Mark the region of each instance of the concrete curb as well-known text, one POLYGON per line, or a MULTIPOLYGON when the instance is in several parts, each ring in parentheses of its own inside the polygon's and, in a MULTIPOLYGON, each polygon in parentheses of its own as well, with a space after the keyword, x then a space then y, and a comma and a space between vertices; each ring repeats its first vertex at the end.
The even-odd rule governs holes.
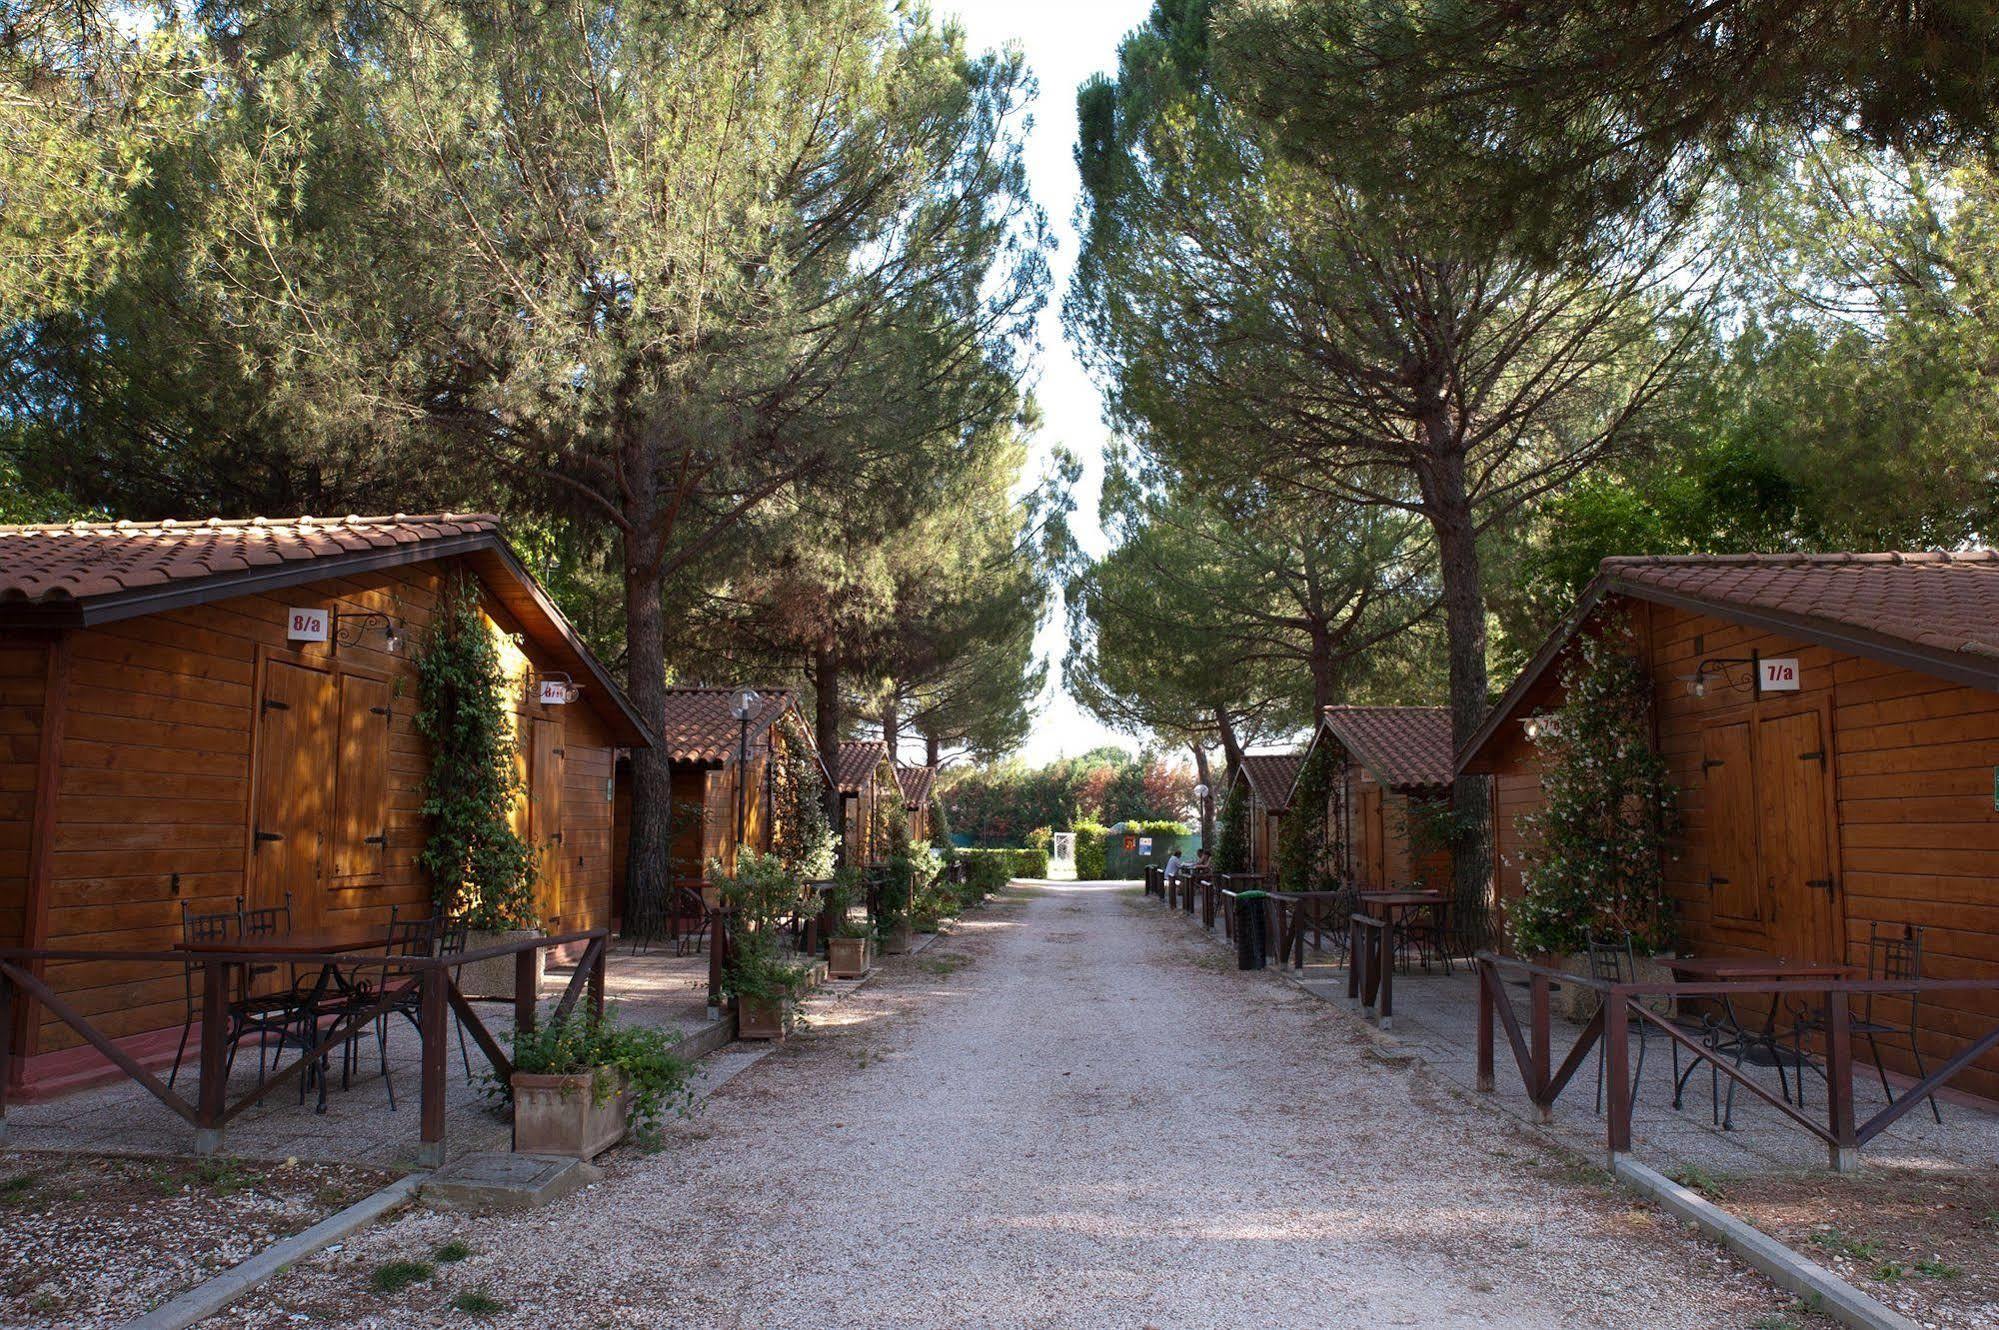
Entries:
POLYGON ((1917 1322, 1895 1311, 1756 1228, 1627 1155, 1617 1155, 1610 1164, 1616 1178, 1729 1248, 1781 1287, 1801 1297, 1821 1311, 1858 1330, 1921 1330, 1917 1322))
MULTIPOLYGON (((1894 1310, 1774 1238, 1627 1155, 1617 1155, 1611 1161, 1611 1173, 1620 1182, 1726 1246, 1779 1287, 1808 1301, 1814 1308, 1857 1330, 1921 1330, 1919 1323, 1894 1310)), ((1264 970, 1337 1011, 1377 1049, 1433 1073, 1427 1058, 1344 1000, 1328 998, 1312 989, 1287 966, 1271 965, 1264 970)), ((1217 942, 1219 937, 1197 929, 1196 935, 1217 942)))
POLYGON ((319 1252, 410 1202, 427 1174, 418 1173, 401 1178, 369 1196, 181 1294, 161 1306, 127 1323, 123 1330, 183 1330, 209 1317, 285 1268, 319 1252))

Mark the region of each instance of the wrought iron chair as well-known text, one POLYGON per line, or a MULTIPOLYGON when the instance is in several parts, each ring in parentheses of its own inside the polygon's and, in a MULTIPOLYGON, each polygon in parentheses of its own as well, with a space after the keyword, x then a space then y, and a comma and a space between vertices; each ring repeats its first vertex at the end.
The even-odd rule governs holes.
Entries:
MULTIPOLYGON (((1849 1023, 1850 1034, 1866 1038, 1885 1097, 1891 1105, 1895 1099, 1880 1052, 1879 1039, 1885 1036, 1907 1044, 1919 1081, 1928 1078, 1918 1039, 1920 995, 1912 991, 1906 995, 1869 993, 1862 995, 1860 1010, 1849 1023), (1894 1020, 1883 1014, 1881 1001, 1906 1002, 1907 1020, 1894 1020)), ((1912 925, 1892 926, 1885 934, 1879 921, 1870 922, 1867 949, 1866 978, 1870 981, 1922 980, 1924 927, 1912 925)), ((1824 1033, 1827 1019, 1821 1014, 1802 1015, 1793 1027, 1794 1049, 1800 1070, 1798 1100, 1803 1101, 1804 1035, 1824 1033)), ((1933 1094, 1927 1097, 1936 1124, 1942 1125, 1941 1111, 1933 1094)))
MULTIPOLYGON (((236 937, 240 922, 240 915, 236 910, 202 914, 191 913, 186 899, 180 902, 182 940, 184 945, 223 941, 236 937)), ((192 1027, 200 1017, 201 1003, 200 983, 204 968, 201 962, 191 960, 183 963, 185 1011, 183 1029, 168 1082, 169 1089, 173 1086, 182 1063, 192 1027)), ((233 1062, 234 1048, 232 1039, 229 1060, 233 1062)))
MULTIPOLYGON (((1709 1019, 1692 1020, 1669 1014, 1668 1021, 1678 1029, 1701 1042, 1711 1051, 1698 1057, 1682 1072, 1680 1065, 1680 1041, 1666 1038, 1673 1058, 1674 1109, 1682 1108, 1684 1085, 1703 1060, 1710 1064, 1711 1088, 1711 1110, 1717 1127, 1720 1123, 1719 1073, 1713 1054, 1715 1024, 1709 1019)), ((1593 935, 1585 935, 1590 978, 1613 985, 1635 983, 1636 973, 1635 955, 1629 935, 1620 943, 1599 942, 1593 935)), ((1639 1037, 1639 1050, 1632 1076, 1634 1091, 1641 1082, 1652 1022, 1640 1018, 1630 1023, 1639 1037)), ((1596 1112, 1603 1112, 1607 1039, 1600 1039, 1598 1046, 1596 1112)))

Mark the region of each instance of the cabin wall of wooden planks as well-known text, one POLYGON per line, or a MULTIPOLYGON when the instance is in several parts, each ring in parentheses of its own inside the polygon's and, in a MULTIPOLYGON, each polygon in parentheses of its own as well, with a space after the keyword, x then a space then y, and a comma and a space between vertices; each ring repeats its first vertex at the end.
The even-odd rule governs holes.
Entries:
MULTIPOLYGON (((1695 953, 1822 951, 1858 966, 1866 965, 1870 927, 1923 926, 1926 976, 1937 978, 1999 977, 1999 818, 1993 785, 1999 770, 1999 696, 1922 673, 1675 607, 1638 602, 1628 614, 1652 676, 1657 747, 1666 755, 1680 799, 1685 833, 1665 872, 1682 952, 1695 953), (1741 790, 1703 768, 1717 753, 1711 732, 1736 725, 1756 731, 1765 723, 1795 722, 1821 737, 1828 807, 1821 819, 1775 789, 1735 800, 1740 819, 1717 807, 1718 789, 1741 790), (1722 858, 1748 863, 1760 838, 1798 833, 1771 829, 1779 809, 1786 827, 1822 828, 1831 888, 1818 900, 1775 898, 1760 871, 1743 892, 1712 882, 1722 858), (1752 693, 1747 664, 1709 674, 1706 696, 1693 696, 1686 683, 1703 660, 1753 656, 1797 658, 1801 679, 1797 692, 1752 693), (1816 908, 1826 917, 1807 923, 1802 917, 1816 908)), ((1518 897, 1529 847, 1517 819, 1540 805, 1539 754, 1517 725, 1494 746, 1495 887, 1502 900, 1518 897)), ((1999 1020, 1999 996, 1963 993, 1930 999, 1922 1009, 1923 1053, 1931 1068, 1999 1020)), ((1961 1088, 1999 1098, 1999 1052, 1960 1077, 1961 1088)), ((1907 1054, 1882 1046, 1892 1070, 1914 1072, 1907 1054)), ((1789 792, 1816 778, 1812 757, 1789 792)), ((1902 1019, 1900 1004, 1883 1000, 1882 1015, 1902 1019)), ((1548 688, 1540 706, 1559 705, 1559 689, 1548 688)))
MULTIPOLYGON (((429 890, 419 868, 426 747, 415 728, 415 660, 441 594, 447 569, 434 562, 180 608, 66 632, 67 670, 46 890, 46 946, 168 950, 180 941, 182 912, 233 911, 239 896, 255 907, 270 890, 272 843, 255 839, 259 818, 283 817, 321 840, 284 845, 312 862, 303 871, 318 889, 293 893, 298 927, 385 922, 393 906, 407 916, 429 912, 429 890), (380 631, 365 632, 357 645, 287 642, 285 613, 289 606, 324 606, 349 616, 387 612, 404 628, 407 645, 391 654, 380 631), (300 677, 328 701, 325 725, 275 741, 267 718, 300 714, 291 706, 264 706, 300 677)), ((516 685, 517 724, 531 797, 516 821, 542 851, 540 904, 550 932, 609 923, 612 862, 610 785, 615 755, 607 729, 587 704, 544 705, 526 700, 534 648, 516 644, 517 627, 490 598, 486 611, 516 685)), ((185 1016, 180 967, 71 962, 48 967, 53 986, 113 1038, 178 1027, 185 1016)), ((11 757, 36 708, 25 687, 0 683, 0 753, 11 757)), ((79 1042, 58 1020, 43 1016, 26 1052, 50 1054, 79 1042)), ((0 672, 22 663, 0 650, 0 672)))

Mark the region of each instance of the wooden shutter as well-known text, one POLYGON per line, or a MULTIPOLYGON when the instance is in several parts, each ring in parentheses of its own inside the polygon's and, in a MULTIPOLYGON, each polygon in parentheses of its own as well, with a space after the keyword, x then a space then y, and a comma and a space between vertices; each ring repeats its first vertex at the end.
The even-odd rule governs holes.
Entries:
POLYGON ((325 867, 325 833, 332 820, 335 784, 334 755, 336 692, 332 676, 323 670, 273 660, 267 663, 259 706, 256 759, 257 789, 253 808, 251 880, 247 904, 253 908, 281 906, 291 894, 294 923, 300 927, 316 926, 320 918, 320 896, 325 867))
POLYGON ((1761 926, 1764 916, 1758 877, 1758 823, 1760 818, 1749 723, 1745 721, 1707 727, 1703 732, 1704 813, 1708 829, 1708 864, 1713 916, 1717 921, 1738 926, 1761 926))
POLYGON ((701 870, 705 877, 711 861, 720 860, 728 864, 728 851, 733 828, 734 811, 731 790, 730 770, 726 768, 716 768, 705 771, 704 782, 701 870))
POLYGON ((338 749, 330 872, 335 879, 379 876, 384 870, 388 805, 388 781, 391 690, 387 682, 355 674, 344 674, 339 680, 338 749))
POLYGON ((562 721, 553 718, 535 717, 530 721, 530 798, 531 842, 540 852, 537 879, 537 908, 544 927, 555 927, 562 919, 565 854, 563 790, 565 758, 562 721))
POLYGON ((1760 720, 1756 738, 1762 869, 1774 950, 1800 960, 1827 960, 1840 958, 1840 928, 1827 830, 1828 758, 1818 711, 1806 711, 1760 720))

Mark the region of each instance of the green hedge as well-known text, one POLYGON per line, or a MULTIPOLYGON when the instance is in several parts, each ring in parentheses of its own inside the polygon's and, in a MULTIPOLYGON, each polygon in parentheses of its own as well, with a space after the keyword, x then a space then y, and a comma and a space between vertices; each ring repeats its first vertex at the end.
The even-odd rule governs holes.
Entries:
POLYGON ((1077 880, 1082 881, 1100 881, 1108 879, 1107 837, 1109 833, 1103 825, 1092 821, 1077 822, 1073 828, 1075 837, 1074 858, 1077 880))
POLYGON ((959 851, 959 858, 966 866, 965 896, 972 901, 1003 888, 1012 878, 1046 878, 1048 870, 1048 853, 1044 850, 1031 849, 964 849, 959 851))

